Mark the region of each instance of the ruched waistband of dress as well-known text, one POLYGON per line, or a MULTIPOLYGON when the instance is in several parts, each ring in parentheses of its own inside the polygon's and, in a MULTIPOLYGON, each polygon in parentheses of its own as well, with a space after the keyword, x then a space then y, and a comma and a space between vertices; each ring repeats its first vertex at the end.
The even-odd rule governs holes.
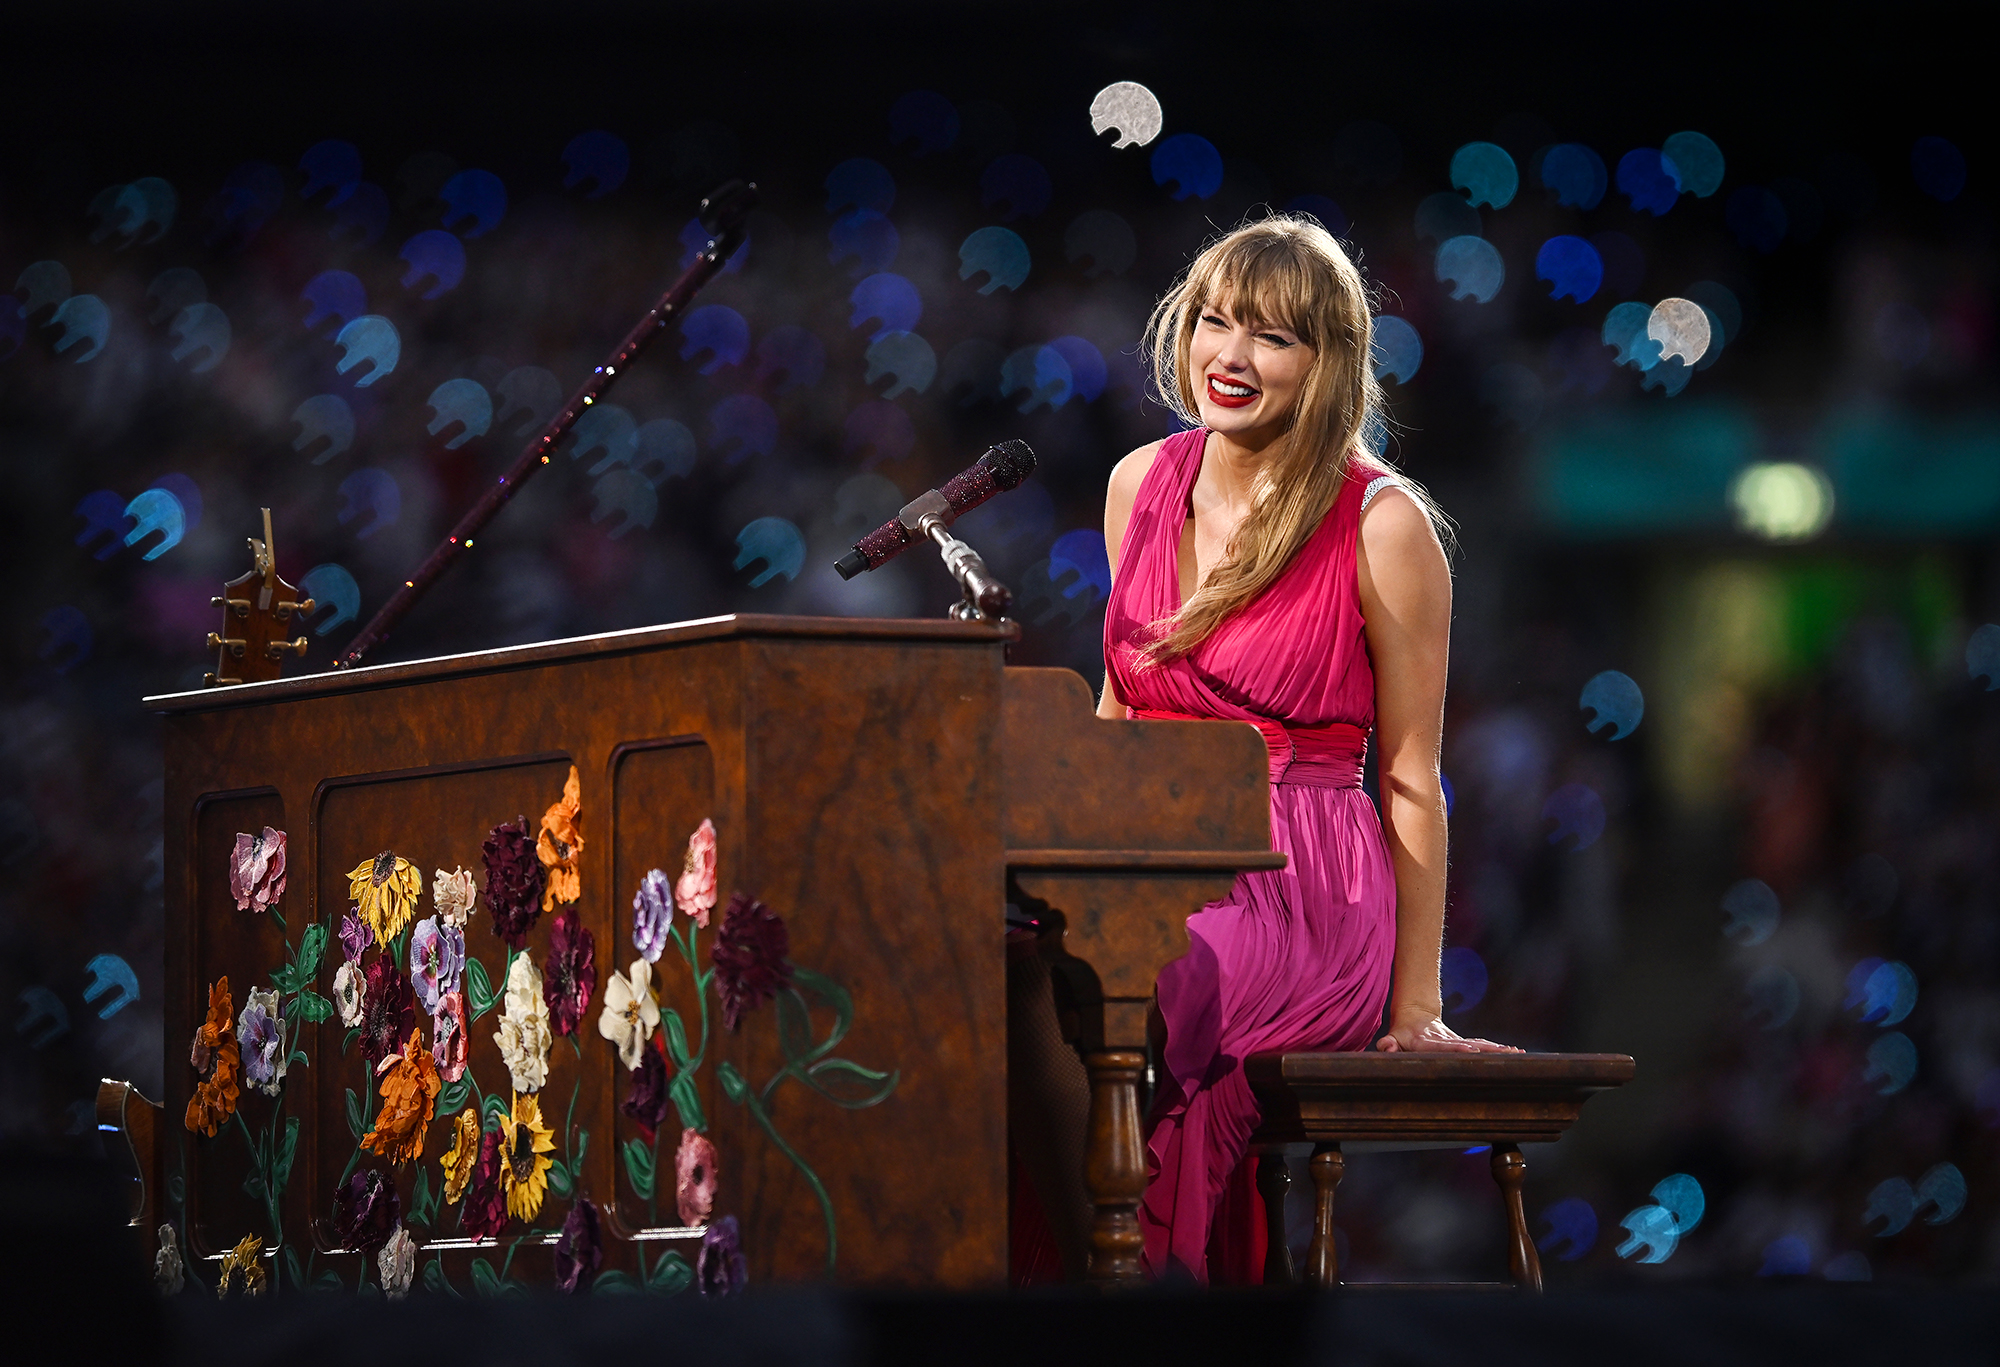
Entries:
POLYGON ((1215 718, 1158 709, 1127 707, 1127 717, 1137 720, 1244 720, 1255 726, 1263 737, 1270 756, 1270 782, 1336 788, 1360 788, 1366 750, 1367 730, 1353 723, 1333 722, 1322 726, 1293 728, 1267 718, 1215 718))

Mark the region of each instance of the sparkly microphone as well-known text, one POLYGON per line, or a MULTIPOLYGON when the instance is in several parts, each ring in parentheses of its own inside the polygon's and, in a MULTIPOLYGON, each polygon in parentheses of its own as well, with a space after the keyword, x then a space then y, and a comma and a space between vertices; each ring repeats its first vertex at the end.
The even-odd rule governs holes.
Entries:
POLYGON ((989 448, 978 461, 939 489, 930 490, 907 505, 894 518, 855 544, 852 550, 836 562, 835 569, 847 581, 865 571, 875 569, 911 545, 930 537, 923 524, 927 518, 941 529, 1000 492, 1014 489, 1034 470, 1037 458, 1025 442, 1012 439, 989 448))

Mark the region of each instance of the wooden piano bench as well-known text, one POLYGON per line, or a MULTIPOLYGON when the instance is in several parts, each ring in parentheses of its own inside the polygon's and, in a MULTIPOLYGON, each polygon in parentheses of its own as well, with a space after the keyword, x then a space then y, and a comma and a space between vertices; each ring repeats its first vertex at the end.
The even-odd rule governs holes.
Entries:
POLYGON ((1284 1198, 1290 1183, 1283 1146, 1313 1144, 1310 1168, 1316 1196, 1313 1234, 1307 1257, 1307 1281, 1321 1288, 1341 1285, 1334 1236, 1335 1197, 1348 1150, 1369 1151, 1491 1144, 1491 1169, 1499 1187, 1509 1227, 1509 1265, 1514 1285, 1538 1293, 1543 1288, 1539 1259, 1527 1228, 1521 1191, 1525 1168, 1519 1144, 1555 1142, 1571 1126, 1590 1096, 1625 1083, 1635 1074, 1633 1058, 1617 1054, 1323 1053, 1254 1054, 1246 1063, 1247 1078, 1262 1108, 1262 1120, 1250 1141, 1260 1154, 1257 1181, 1267 1212, 1266 1285, 1292 1285, 1298 1280, 1285 1237, 1284 1198))

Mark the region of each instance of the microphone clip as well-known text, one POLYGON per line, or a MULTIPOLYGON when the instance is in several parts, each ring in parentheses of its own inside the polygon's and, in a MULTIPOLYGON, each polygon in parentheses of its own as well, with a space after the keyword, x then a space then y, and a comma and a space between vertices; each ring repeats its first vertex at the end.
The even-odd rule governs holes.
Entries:
POLYGON ((933 490, 906 506, 899 514, 899 520, 913 533, 937 544, 944 565, 961 587, 962 599, 951 607, 949 615, 959 621, 992 622, 1002 619, 1012 604, 1011 590, 994 576, 974 548, 948 530, 949 505, 942 495, 933 490))

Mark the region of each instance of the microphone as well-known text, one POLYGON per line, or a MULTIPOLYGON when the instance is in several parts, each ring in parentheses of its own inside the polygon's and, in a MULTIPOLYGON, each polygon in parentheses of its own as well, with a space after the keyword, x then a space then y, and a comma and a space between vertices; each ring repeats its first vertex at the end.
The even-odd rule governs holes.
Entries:
POLYGON ((855 544, 852 550, 837 561, 834 567, 845 581, 881 565, 911 545, 929 536, 921 525, 927 516, 943 527, 1000 492, 1015 489, 1036 467, 1036 457, 1025 441, 1009 440, 990 447, 975 463, 939 489, 930 490, 904 507, 894 518, 855 544))

